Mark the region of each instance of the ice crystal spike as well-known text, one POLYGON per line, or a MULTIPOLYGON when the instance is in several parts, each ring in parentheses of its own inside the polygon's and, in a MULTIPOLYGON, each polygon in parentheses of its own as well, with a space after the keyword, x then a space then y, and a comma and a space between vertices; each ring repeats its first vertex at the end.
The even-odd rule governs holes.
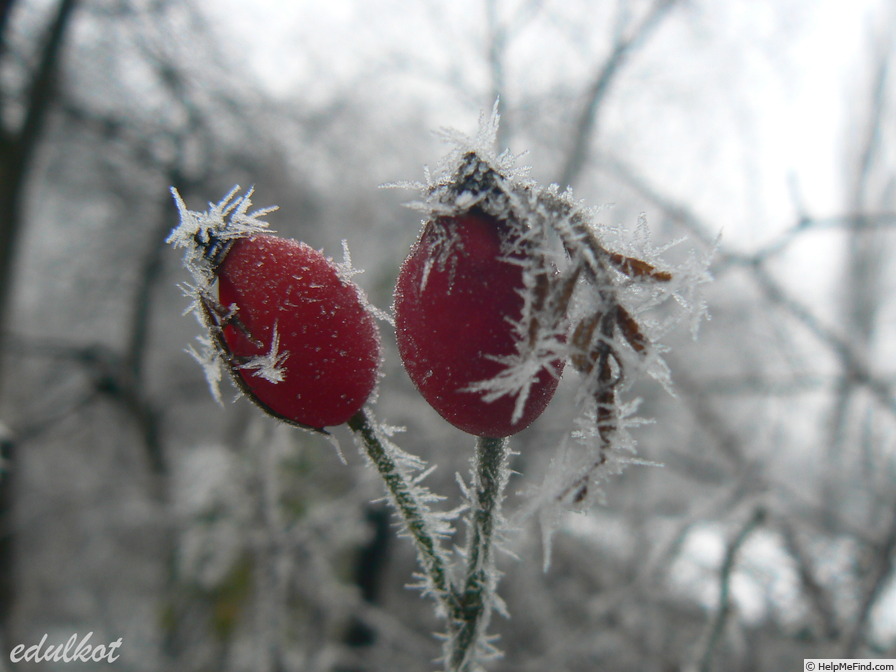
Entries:
POLYGON ((217 204, 210 203, 207 212, 190 211, 176 188, 171 186, 171 192, 178 210, 180 221, 167 238, 165 242, 176 248, 185 248, 184 264, 201 290, 207 289, 214 281, 214 269, 233 240, 255 234, 269 231, 269 224, 261 218, 279 209, 275 206, 260 209, 250 212, 254 188, 250 188, 242 197, 235 197, 240 188, 237 184, 217 204))

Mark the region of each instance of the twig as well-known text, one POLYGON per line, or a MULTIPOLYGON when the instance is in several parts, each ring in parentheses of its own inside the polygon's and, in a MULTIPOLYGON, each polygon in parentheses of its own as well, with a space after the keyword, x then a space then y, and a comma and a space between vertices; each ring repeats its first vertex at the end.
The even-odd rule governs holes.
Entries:
POLYGON ((863 642, 872 610, 883 593, 894 568, 894 552, 896 552, 896 512, 894 512, 885 536, 878 547, 875 566, 870 573, 870 577, 854 620, 854 626, 847 636, 843 653, 843 658, 851 658, 855 656, 863 642))
MULTIPOLYGON (((832 351, 839 361, 845 375, 866 388, 889 413, 896 417, 896 397, 893 386, 872 371, 850 342, 820 320, 811 309, 790 295, 783 285, 777 281, 764 265, 765 256, 743 255, 719 250, 717 254, 721 265, 735 265, 749 269, 754 280, 767 299, 779 306, 798 322, 802 323, 823 344, 832 351)), ((643 179, 617 161, 611 165, 620 177, 669 216, 683 225, 698 238, 708 245, 713 239, 709 226, 691 210, 662 194, 643 179)))
POLYGON ((768 299, 782 307, 794 318, 810 330, 817 338, 834 352, 839 360, 846 376, 853 381, 864 386, 877 400, 881 406, 896 417, 896 398, 891 385, 878 377, 870 370, 852 343, 824 324, 810 309, 788 294, 782 285, 778 283, 764 267, 754 264, 753 276, 768 299))
POLYGON ((745 541, 765 519, 765 511, 761 508, 757 508, 751 517, 731 541, 727 549, 720 572, 719 583, 719 604, 713 620, 709 627, 708 634, 698 669, 702 672, 709 672, 714 654, 731 611, 730 596, 731 577, 737 561, 737 557, 745 541))
POLYGON ((508 440, 501 438, 478 437, 476 447, 473 489, 471 493, 473 509, 470 515, 471 524, 470 539, 467 550, 467 567, 462 595, 460 597, 460 609, 455 618, 453 635, 450 641, 451 652, 446 661, 450 672, 468 672, 476 668, 476 648, 484 644, 485 631, 489 621, 494 598, 496 578, 493 556, 495 524, 500 514, 500 504, 507 479, 508 440))
POLYGON ((780 519, 778 523, 785 547, 796 563, 803 591, 812 605, 812 613, 817 615, 821 623, 823 636, 828 639, 833 639, 837 637, 839 630, 836 612, 830 595, 826 586, 822 584, 812 567, 808 554, 801 543, 792 525, 786 519, 780 519))
POLYGON ((611 53, 603 63, 588 87, 585 101, 576 122, 571 144, 571 151, 562 169, 559 184, 563 186, 574 184, 581 172, 589 155, 592 139, 595 134, 600 107, 615 80, 631 53, 645 41, 648 36, 659 24, 668 11, 676 4, 677 0, 656 0, 647 15, 629 36, 618 39, 614 45, 611 53))
POLYGON ((385 446, 376 429, 363 409, 348 421, 348 426, 360 438, 371 461, 381 475, 391 496, 391 500, 402 519, 415 545, 419 561, 429 581, 436 599, 450 618, 458 612, 458 604, 446 570, 446 564, 435 533, 426 517, 426 508, 416 497, 408 481, 385 446))

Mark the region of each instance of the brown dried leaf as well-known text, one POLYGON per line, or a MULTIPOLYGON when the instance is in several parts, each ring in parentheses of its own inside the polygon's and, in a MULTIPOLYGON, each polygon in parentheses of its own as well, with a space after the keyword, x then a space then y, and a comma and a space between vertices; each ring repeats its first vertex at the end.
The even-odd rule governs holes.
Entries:
POLYGON ((608 257, 610 261, 618 270, 632 278, 639 278, 648 277, 659 282, 668 282, 672 280, 672 275, 665 271, 659 271, 651 264, 640 259, 630 257, 617 253, 608 253, 608 257))
POLYGON ((571 361, 576 370, 587 375, 592 371, 595 365, 596 353, 591 349, 591 345, 594 333, 603 315, 599 311, 579 321, 573 333, 572 338, 573 353, 571 357, 571 361))
POLYGON ((616 322, 623 336, 636 352, 640 353, 644 353, 649 345, 649 341, 640 329, 638 322, 632 317, 630 313, 621 306, 617 306, 616 311, 616 322))

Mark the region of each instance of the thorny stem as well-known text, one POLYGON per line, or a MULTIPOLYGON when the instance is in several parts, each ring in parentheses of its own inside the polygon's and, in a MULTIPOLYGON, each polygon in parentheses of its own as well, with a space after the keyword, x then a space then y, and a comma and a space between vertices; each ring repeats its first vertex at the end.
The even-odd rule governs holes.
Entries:
POLYGON ((476 446, 472 503, 470 539, 467 550, 467 568, 460 601, 460 609, 454 618, 452 637, 450 643, 451 651, 446 661, 449 672, 468 672, 474 668, 476 646, 483 639, 490 616, 495 587, 494 562, 493 558, 494 532, 507 475, 508 441, 503 438, 479 437, 476 446))
POLYGON ((471 526, 467 552, 467 567, 461 591, 452 585, 435 535, 426 521, 423 507, 417 500, 406 478, 390 455, 365 412, 361 410, 347 422, 348 427, 359 436, 371 461, 383 479, 415 545, 420 563, 433 589, 434 595, 449 618, 449 650, 446 654, 446 671, 451 672, 472 672, 476 663, 475 651, 484 638, 491 612, 495 587, 493 551, 495 526, 507 478, 508 442, 505 438, 481 437, 477 439, 470 520, 471 526))
POLYGON ((446 655, 446 669, 450 672, 472 672, 476 661, 475 653, 484 636, 491 613, 495 586, 493 563, 494 531, 506 480, 506 464, 509 453, 507 439, 483 437, 477 439, 470 520, 471 526, 467 552, 467 567, 461 590, 452 585, 435 535, 426 521, 423 507, 417 500, 405 476, 389 454, 372 423, 362 409, 348 421, 348 427, 359 436, 371 461, 384 480, 393 502, 414 542, 420 563, 433 589, 435 597, 449 617, 449 650, 446 655))
POLYGON ((348 427, 361 438, 368 456, 382 477, 392 497, 393 502, 415 544, 419 561, 429 580, 437 600, 451 618, 458 610, 457 600, 452 589, 441 553, 435 536, 425 518, 423 506, 418 502, 408 482, 386 449, 372 424, 363 409, 348 421, 348 427))

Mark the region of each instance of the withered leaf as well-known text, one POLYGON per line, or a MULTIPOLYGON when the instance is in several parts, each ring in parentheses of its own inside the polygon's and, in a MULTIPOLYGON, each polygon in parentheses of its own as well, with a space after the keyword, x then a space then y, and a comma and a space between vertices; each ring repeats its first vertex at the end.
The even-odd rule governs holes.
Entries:
POLYGON ((668 282, 672 280, 672 275, 665 271, 658 270, 651 264, 645 261, 633 257, 629 257, 618 253, 608 253, 608 257, 611 263, 619 270, 630 277, 635 278, 640 278, 647 277, 660 282, 668 282))

